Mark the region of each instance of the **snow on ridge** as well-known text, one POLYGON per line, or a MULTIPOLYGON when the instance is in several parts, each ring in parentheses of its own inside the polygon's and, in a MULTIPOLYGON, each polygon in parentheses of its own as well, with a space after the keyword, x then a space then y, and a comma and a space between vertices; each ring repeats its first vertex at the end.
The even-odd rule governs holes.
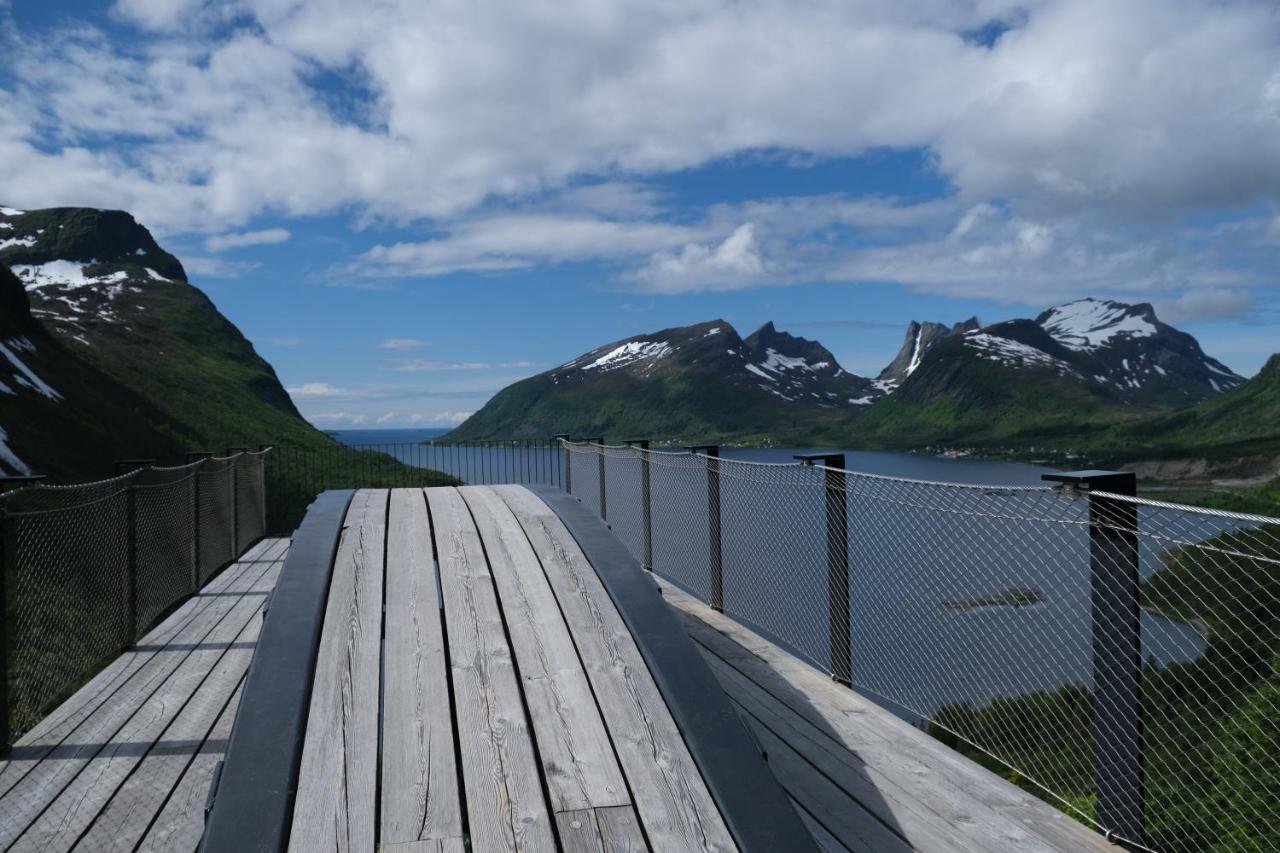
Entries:
POLYGON ((714 327, 706 332, 703 337, 705 338, 720 334, 723 330, 719 327, 714 327))
POLYGON ((765 369, 778 373, 794 369, 801 369, 812 372, 831 366, 829 362, 823 361, 810 365, 803 357, 788 357, 771 348, 766 348, 766 360, 759 365, 765 369))
POLYGON ((965 333, 964 339, 966 344, 978 350, 981 357, 1015 367, 1026 366, 1054 368, 1064 373, 1075 373, 1074 369, 1064 361, 1032 346, 1010 339, 978 331, 965 333))
POLYGON ((11 268, 28 290, 54 285, 76 288, 120 281, 128 278, 128 273, 123 271, 114 272, 104 276, 88 276, 84 270, 98 261, 91 261, 86 264, 63 260, 55 260, 36 265, 16 265, 11 268))
POLYGON ((1128 306, 1091 299, 1083 299, 1050 309, 1047 317, 1041 324, 1049 334, 1065 346, 1076 351, 1090 351, 1109 345, 1118 335, 1135 338, 1155 336, 1157 330, 1154 324, 1144 316, 1130 314, 1128 306))
POLYGON ((859 398, 849 398, 847 403, 855 405, 871 405, 875 400, 875 398, 871 396, 866 396, 859 398))
POLYGON ((31 388, 51 400, 58 401, 63 399, 62 395, 37 376, 29 367, 24 364, 10 348, 11 346, 20 350, 31 347, 30 342, 24 338, 17 338, 4 342, 0 342, 0 354, 6 358, 18 373, 13 378, 17 383, 31 388))
POLYGON ((655 360, 669 355, 674 350, 669 344, 657 341, 633 341, 617 347, 589 364, 582 366, 582 370, 598 369, 605 372, 617 369, 640 360, 655 360))
POLYGON ((25 463, 9 448, 7 443, 8 439, 7 432, 0 426, 0 463, 2 463, 15 474, 20 475, 29 475, 32 473, 30 467, 25 463))
POLYGON ((771 382, 775 382, 777 381, 776 377, 772 376, 756 365, 748 362, 745 366, 745 368, 752 373, 771 382))
POLYGON ((29 236, 21 238, 12 238, 4 240, 0 240, 0 250, 18 246, 29 248, 36 245, 36 241, 34 237, 29 236))
POLYGON ((17 216, 24 215, 27 211, 0 206, 0 215, 9 216, 17 216))

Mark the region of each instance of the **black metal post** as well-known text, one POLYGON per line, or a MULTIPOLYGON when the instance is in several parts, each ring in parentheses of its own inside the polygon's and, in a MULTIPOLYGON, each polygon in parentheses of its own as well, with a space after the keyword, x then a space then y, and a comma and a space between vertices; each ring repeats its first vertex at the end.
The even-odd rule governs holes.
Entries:
POLYGON ((11 537, 7 535, 7 512, 5 503, 0 501, 0 753, 7 752, 11 745, 8 658, 8 623, 7 592, 9 569, 11 562, 9 547, 11 537))
POLYGON ((648 571, 653 571, 652 530, 651 497, 651 477, 649 449, 650 441, 646 439, 635 439, 626 441, 628 445, 640 448, 641 472, 642 511, 643 543, 643 556, 642 567, 648 571))
POLYGON ((200 557, 201 553, 200 542, 201 538, 200 491, 201 473, 204 467, 204 460, 201 459, 192 476, 193 490, 192 511, 193 551, 191 585, 191 591, 194 595, 200 588, 200 557))
POLYGON ((846 686, 852 686, 852 656, 849 572, 847 493, 845 481, 845 454, 819 454, 798 455, 794 457, 807 465, 820 464, 824 467, 828 581, 828 627, 831 673, 832 679, 846 686))
POLYGON ((126 490, 126 559, 127 609, 124 641, 121 648, 128 649, 137 638, 137 575, 138 571, 137 558, 137 499, 135 486, 132 481, 126 490))
POLYGON ((1096 491, 1131 497, 1136 495, 1136 475, 1130 472, 1084 471, 1043 475, 1043 479, 1066 484, 1084 494, 1089 503, 1095 741, 1095 779, 1098 823, 1110 833, 1137 844, 1145 844, 1145 774, 1143 748, 1140 586, 1137 505, 1131 501, 1095 495, 1096 491))
POLYGON ((565 446, 571 439, 570 434, 554 434, 553 441, 555 445, 559 450, 564 459, 564 466, 565 470, 564 479, 564 488, 567 493, 572 494, 572 461, 570 453, 565 446))
POLYGON ((703 453, 707 460, 709 545, 709 605, 718 612, 723 612, 724 604, 722 529, 719 470, 720 464, 718 444, 687 447, 691 453, 703 453))
POLYGON ((115 460, 115 472, 116 476, 154 464, 158 461, 152 457, 147 459, 125 459, 115 460))
POLYGON ((234 561, 239 555, 240 538, 238 506, 239 502, 238 488, 239 476, 239 466, 238 455, 247 452, 247 448, 239 447, 227 447, 226 456, 230 458, 229 462, 231 486, 230 510, 231 554, 229 562, 234 561))

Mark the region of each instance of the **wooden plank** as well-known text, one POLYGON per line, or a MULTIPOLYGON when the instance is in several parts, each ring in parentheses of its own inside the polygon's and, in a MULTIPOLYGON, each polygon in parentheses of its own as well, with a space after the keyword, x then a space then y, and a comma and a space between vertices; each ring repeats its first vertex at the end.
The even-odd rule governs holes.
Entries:
POLYGON ((804 824, 824 853, 846 853, 849 849, 827 830, 808 812, 792 799, 792 803, 804 824))
POLYGON ((461 496, 455 488, 433 488, 426 491, 434 531, 444 600, 450 665, 472 849, 478 853, 502 850, 549 850, 555 847, 550 819, 542 792, 538 767, 490 572, 476 527, 461 496))
POLYGON ((138 853, 165 853, 196 850, 204 831, 204 812, 216 767, 223 758, 243 689, 243 681, 229 701, 198 751, 169 795, 158 815, 137 849, 138 853))
MULTIPOLYGON (((188 599, 141 640, 134 650, 126 651, 95 676, 66 701, 23 736, 0 762, 0 796, 7 794, 42 758, 65 740, 70 733, 132 679, 138 671, 154 661, 159 650, 183 632, 189 630, 193 620, 214 600, 213 595, 223 591, 250 571, 261 568, 245 561, 234 565, 217 576, 199 594, 188 599)), ((255 556, 278 544, 286 548, 289 540, 265 540, 254 546, 246 556, 255 556)))
MULTIPOLYGON (((245 677, 262 624, 260 600, 243 629, 190 699, 97 816, 79 843, 87 849, 133 850, 146 832, 223 712, 245 677)), ((273 584, 282 564, 277 563, 258 585, 273 584)))
POLYGON ((630 804, 630 798, 596 702, 570 633, 536 554, 511 510, 490 486, 459 488, 477 525, 498 591, 502 610, 512 641, 553 813, 630 804))
POLYGON ((649 849, 644 839, 638 819, 631 805, 564 811, 555 816, 563 853, 643 853, 649 849))
MULTIPOLYGON (((206 636, 158 690, 148 697, 118 732, 84 765, 74 780, 65 787, 12 846, 11 851, 32 851, 69 849, 88 828, 149 751, 179 719, 197 693, 206 686, 219 697, 218 709, 233 690, 249 659, 249 654, 233 655, 231 646, 250 641, 260 629, 262 596, 247 595, 237 599, 229 614, 206 636)), ((279 564, 262 564, 267 571, 248 592, 268 592, 279 570, 279 564)), ((188 742, 188 757, 193 754, 200 741, 188 742)), ((145 828, 145 823, 136 829, 139 836, 145 828)), ((207 715, 210 724, 217 713, 207 715)))
POLYGON ((603 585, 560 520, 542 501, 522 486, 501 486, 496 489, 519 520, 543 566, 576 641, 633 795, 636 809, 655 851, 728 850, 737 849, 705 784, 638 649, 603 585))
MULTIPOLYGON (((384 645, 381 843, 399 848, 400 843, 462 837, 462 819, 442 623, 428 513, 422 489, 396 489, 391 492, 388 532, 386 583, 386 628, 384 645)), ((439 843, 422 846, 426 851, 439 849, 439 843)))
POLYGON ((596 817, 604 844, 604 849, 610 853, 642 853, 649 849, 645 841, 638 817, 633 807, 627 806, 601 808, 596 810, 596 817))
POLYGON ((381 844, 379 849, 384 853, 464 853, 465 847, 462 837, 457 838, 435 839, 385 844, 381 844))
POLYGON ((289 844, 290 851, 366 851, 374 849, 377 769, 380 662, 387 503, 389 494, 384 490, 361 490, 353 497, 335 560, 319 651, 302 755, 289 844))
POLYGON ((1115 850, 1101 835, 940 743, 903 720, 836 683, 822 673, 667 583, 661 584, 667 600, 690 616, 686 621, 693 638, 756 686, 770 694, 791 713, 839 743, 876 781, 882 794, 908 808, 926 808, 940 815, 959 834, 989 847, 1010 846, 1059 850, 1115 850))
POLYGON ((775 736, 765 727, 756 725, 752 728, 768 757, 770 766, 778 779, 794 800, 798 801, 820 824, 852 850, 861 853, 908 853, 918 848, 903 838, 895 829, 880 822, 870 815, 838 785, 812 768, 790 745, 775 736))
POLYGON ((215 596, 172 638, 168 647, 154 655, 63 739, 56 749, 42 756, 16 786, 0 799, 0 848, 11 844, 76 777, 105 744, 111 744, 121 730, 150 699, 165 687, 173 674, 234 609, 242 598, 232 594, 246 591, 266 573, 273 564, 251 563, 245 572, 234 577, 222 593, 215 596))
MULTIPOLYGON (((870 829, 853 833, 866 837, 881 832, 886 825, 918 849, 951 849, 973 853, 985 853, 992 839, 990 835, 979 841, 968 837, 963 830, 970 818, 962 813, 946 818, 920 796, 921 790, 904 790, 896 781, 872 769, 840 743, 796 715, 766 692, 756 689, 731 667, 712 655, 707 659, 718 679, 743 711, 762 743, 780 739, 807 767, 791 767, 792 776, 804 772, 830 780, 849 798, 846 817, 869 825, 870 829)), ((788 786, 789 792, 823 824, 827 823, 824 809, 816 808, 788 786)), ((1021 849, 1039 850, 1032 837, 1024 833, 1021 837, 1001 839, 1021 849)), ((847 843, 847 833, 837 831, 833 825, 830 830, 847 843)))

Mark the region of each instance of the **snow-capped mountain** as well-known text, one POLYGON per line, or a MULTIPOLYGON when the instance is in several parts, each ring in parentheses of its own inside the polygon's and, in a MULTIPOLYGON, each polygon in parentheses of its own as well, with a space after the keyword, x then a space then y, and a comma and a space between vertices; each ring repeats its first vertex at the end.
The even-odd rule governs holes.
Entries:
POLYGON ((830 422, 858 414, 882 395, 868 379, 846 371, 822 344, 779 331, 769 322, 744 339, 727 321, 717 320, 686 327, 666 329, 603 345, 546 372, 507 387, 454 433, 458 436, 546 434, 548 430, 593 433, 643 432, 662 437, 736 432, 753 433, 801 426, 810 421, 830 422))

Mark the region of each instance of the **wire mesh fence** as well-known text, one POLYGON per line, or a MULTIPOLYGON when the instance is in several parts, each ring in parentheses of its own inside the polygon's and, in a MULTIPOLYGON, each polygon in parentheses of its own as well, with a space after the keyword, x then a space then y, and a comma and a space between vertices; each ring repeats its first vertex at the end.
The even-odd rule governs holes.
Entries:
POLYGON ((820 464, 763 464, 696 454, 566 443, 571 492, 598 511, 602 481, 608 522, 641 563, 644 537, 652 536, 652 570, 1063 809, 1134 846, 1175 851, 1268 849, 1280 835, 1280 520, 1149 501, 1109 488, 1109 479, 1027 487, 960 485, 869 475, 820 464), (640 482, 650 484, 647 517, 640 482))
POLYGON ((266 466, 266 528, 271 535, 289 535, 299 524, 307 507, 318 493, 331 489, 421 487, 457 484, 528 483, 562 484, 563 456, 559 443, 549 438, 481 441, 442 441, 292 446, 275 446, 266 466))
POLYGON ((65 486, 35 485, 0 494, 0 569, 3 573, 0 637, 0 744, 14 741, 210 578, 263 535, 264 452, 198 461, 173 468, 146 467, 100 482, 65 486))

